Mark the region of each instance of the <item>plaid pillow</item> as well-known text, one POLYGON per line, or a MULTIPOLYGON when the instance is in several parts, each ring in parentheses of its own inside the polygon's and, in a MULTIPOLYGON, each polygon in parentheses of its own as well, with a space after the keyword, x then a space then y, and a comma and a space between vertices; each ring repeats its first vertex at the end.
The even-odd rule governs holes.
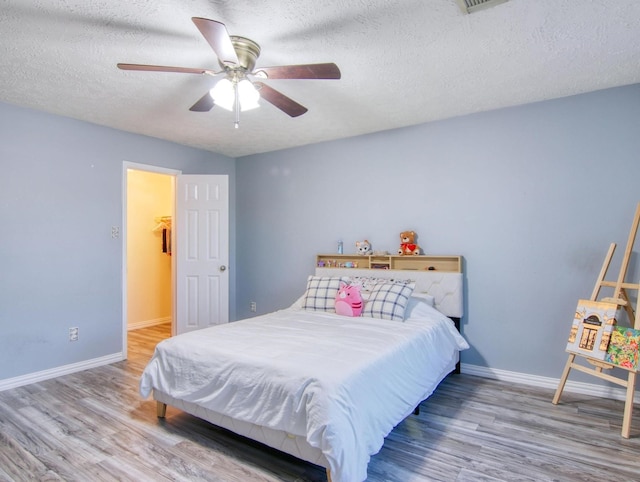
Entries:
POLYGON ((376 318, 392 320, 403 321, 406 306, 415 286, 415 283, 404 283, 384 282, 374 286, 362 312, 362 316, 376 318))
POLYGON ((320 311, 326 311, 335 312, 335 298, 340 286, 340 281, 346 281, 345 277, 327 277, 309 276, 302 306, 303 310, 320 311))

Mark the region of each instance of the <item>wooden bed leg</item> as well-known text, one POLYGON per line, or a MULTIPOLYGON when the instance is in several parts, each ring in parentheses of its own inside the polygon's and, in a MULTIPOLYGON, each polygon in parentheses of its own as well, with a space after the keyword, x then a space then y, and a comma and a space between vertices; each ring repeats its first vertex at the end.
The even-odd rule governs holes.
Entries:
POLYGON ((332 482, 331 479, 331 475, 330 470, 328 467, 326 470, 327 480, 327 482, 332 482))
POLYGON ((157 417, 160 418, 165 418, 166 414, 167 405, 164 403, 157 401, 157 417))

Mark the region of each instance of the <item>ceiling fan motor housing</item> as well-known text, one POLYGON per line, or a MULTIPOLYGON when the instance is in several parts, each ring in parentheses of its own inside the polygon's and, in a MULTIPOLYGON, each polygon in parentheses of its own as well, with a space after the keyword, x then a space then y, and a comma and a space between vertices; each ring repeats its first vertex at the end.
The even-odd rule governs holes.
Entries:
MULTIPOLYGON (((239 61, 240 67, 246 72, 252 72, 261 50, 259 45, 255 42, 247 38, 239 36, 230 36, 231 41, 239 61)), ((227 68, 231 66, 223 64, 219 59, 219 63, 223 68, 227 68)))

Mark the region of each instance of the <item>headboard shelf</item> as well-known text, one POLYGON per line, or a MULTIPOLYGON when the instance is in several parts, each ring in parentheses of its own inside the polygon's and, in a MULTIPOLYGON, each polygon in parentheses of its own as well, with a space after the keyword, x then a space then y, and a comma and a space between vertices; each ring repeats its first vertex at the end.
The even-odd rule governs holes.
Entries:
POLYGON ((348 268, 371 269, 414 270, 423 270, 445 272, 451 272, 462 273, 462 256, 456 255, 374 255, 364 256, 355 254, 351 255, 341 254, 317 254, 316 267, 327 268, 348 268))

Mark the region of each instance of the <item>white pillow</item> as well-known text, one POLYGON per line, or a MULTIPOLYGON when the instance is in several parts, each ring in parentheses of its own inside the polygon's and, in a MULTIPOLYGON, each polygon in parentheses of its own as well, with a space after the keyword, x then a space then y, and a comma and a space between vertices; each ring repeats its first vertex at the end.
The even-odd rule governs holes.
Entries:
POLYGON ((329 277, 309 276, 302 306, 302 309, 313 311, 326 311, 335 312, 335 298, 340 286, 340 281, 346 281, 345 277, 329 277))
POLYGON ((444 316, 437 309, 432 306, 424 299, 411 296, 408 302, 407 306, 405 310, 405 320, 412 319, 416 319, 433 318, 434 314, 439 314, 437 315, 444 316))
POLYGON ((406 307, 416 284, 410 283, 385 282, 376 284, 372 289, 363 309, 362 316, 376 318, 403 321, 406 307))
POLYGON ((305 294, 304 294, 298 298, 289 308, 295 310, 301 310, 303 306, 305 298, 305 294))
POLYGON ((365 301, 369 298, 371 293, 373 289, 377 284, 386 283, 392 283, 409 284, 413 281, 406 279, 399 279, 381 278, 373 276, 356 276, 354 277, 348 277, 349 281, 349 284, 359 286, 362 297, 365 301))
POLYGON ((414 291, 411 296, 413 298, 417 298, 425 302, 434 308, 435 304, 435 298, 431 295, 425 292, 418 292, 414 291))

